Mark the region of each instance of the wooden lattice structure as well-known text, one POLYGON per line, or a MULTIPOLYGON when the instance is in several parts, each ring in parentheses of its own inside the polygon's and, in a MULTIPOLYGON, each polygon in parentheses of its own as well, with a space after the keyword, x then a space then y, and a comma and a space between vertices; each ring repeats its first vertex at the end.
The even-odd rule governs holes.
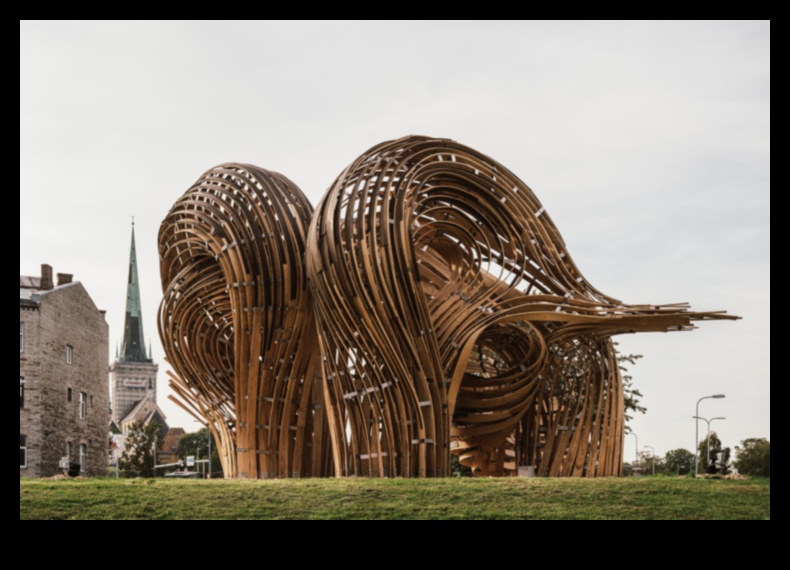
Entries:
POLYGON ((304 267, 305 237, 313 209, 299 188, 284 176, 249 165, 224 164, 206 172, 175 204, 160 227, 159 246, 164 297, 160 306, 159 331, 172 370, 170 383, 179 404, 210 427, 217 441, 224 472, 231 477, 256 478, 319 476, 332 474, 332 465, 323 438, 326 427, 322 405, 321 369, 312 309, 304 267))
POLYGON ((691 312, 686 305, 627 305, 592 288, 574 264, 557 229, 531 190, 509 170, 486 156, 453 141, 413 136, 375 146, 342 171, 313 214, 302 193, 282 176, 249 166, 224 165, 205 174, 176 204, 161 226, 160 243, 164 297, 159 328, 174 372, 172 384, 184 406, 209 423, 220 441, 226 474, 231 477, 329 475, 429 477, 449 475, 451 452, 478 475, 513 475, 519 466, 532 466, 539 476, 608 476, 621 474, 624 430, 624 393, 611 336, 627 332, 684 330, 697 320, 729 317, 720 313, 691 312))

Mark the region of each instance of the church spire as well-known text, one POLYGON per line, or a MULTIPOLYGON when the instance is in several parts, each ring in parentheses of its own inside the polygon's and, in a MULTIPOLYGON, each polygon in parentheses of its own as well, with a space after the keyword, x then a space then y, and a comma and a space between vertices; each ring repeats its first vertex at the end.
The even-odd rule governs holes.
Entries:
POLYGON ((144 340, 138 275, 137 266, 134 229, 134 222, 132 218, 132 232, 129 267, 127 290, 125 325, 121 354, 122 360, 133 362, 148 362, 144 340))

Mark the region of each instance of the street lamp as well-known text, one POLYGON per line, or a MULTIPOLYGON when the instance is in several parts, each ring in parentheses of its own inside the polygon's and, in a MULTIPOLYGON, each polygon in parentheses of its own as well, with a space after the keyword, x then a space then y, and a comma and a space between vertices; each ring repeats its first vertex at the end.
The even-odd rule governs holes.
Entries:
POLYGON ((653 447, 653 446, 648 445, 644 445, 643 448, 650 448, 651 450, 652 464, 652 475, 655 475, 655 451, 653 447))
MULTIPOLYGON (((695 443, 694 447, 695 451, 695 459, 694 470, 695 476, 698 475, 698 420, 699 419, 695 419, 695 443)), ((699 417, 699 404, 702 400, 710 398, 714 398, 718 399, 727 397, 723 394, 713 394, 715 395, 706 396, 699 399, 696 404, 695 414, 695 418, 699 417)))
POLYGON ((706 465, 710 464, 710 423, 715 420, 723 420, 727 417, 714 417, 709 419, 699 416, 695 416, 695 419, 700 420, 706 421, 707 425, 707 434, 706 438, 707 442, 707 452, 706 465))
POLYGON ((633 435, 635 438, 635 460, 634 467, 632 470, 635 472, 638 467, 637 468, 638 462, 638 437, 636 433, 632 431, 626 434, 627 435, 633 435))
POLYGON ((210 430, 207 430, 208 446, 208 471, 207 478, 210 479, 211 477, 211 466, 212 452, 211 443, 212 435, 210 430))

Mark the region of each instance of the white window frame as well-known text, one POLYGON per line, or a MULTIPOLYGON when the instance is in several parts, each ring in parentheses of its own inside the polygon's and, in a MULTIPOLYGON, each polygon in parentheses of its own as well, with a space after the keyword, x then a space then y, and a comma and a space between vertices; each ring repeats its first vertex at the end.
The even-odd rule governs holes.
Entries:
POLYGON ((73 357, 74 349, 72 345, 67 344, 66 347, 66 360, 67 364, 73 364, 73 357))
POLYGON ((87 392, 80 392, 79 401, 79 409, 80 419, 86 419, 87 415, 87 392))
POLYGON ((21 321, 20 322, 20 354, 24 353, 25 337, 24 339, 25 327, 25 323, 21 321))
POLYGON ((20 468, 27 468, 27 440, 26 435, 20 434, 20 468))
POLYGON ((80 459, 80 472, 85 472, 86 468, 87 456, 87 444, 81 443, 79 447, 80 459))

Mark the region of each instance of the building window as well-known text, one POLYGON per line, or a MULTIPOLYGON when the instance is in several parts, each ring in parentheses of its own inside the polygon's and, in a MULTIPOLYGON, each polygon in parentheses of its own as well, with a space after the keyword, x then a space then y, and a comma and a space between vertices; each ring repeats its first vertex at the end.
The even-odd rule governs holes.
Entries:
POLYGON ((27 453, 26 436, 20 434, 20 468, 27 468, 27 453))
POLYGON ((85 472, 86 468, 87 450, 87 444, 80 444, 79 453, 80 453, 79 457, 80 461, 80 472, 85 472))
POLYGON ((67 402, 72 402, 73 399, 72 394, 72 389, 71 387, 67 387, 67 402))
POLYGON ((86 419, 87 413, 87 393, 83 392, 80 392, 80 399, 79 403, 80 407, 80 419, 86 419))
POLYGON ((20 377, 20 408, 21 410, 24 406, 24 392, 25 382, 24 377, 20 377))
POLYGON ((20 353, 24 353, 24 323, 20 321, 20 353))
POLYGON ((66 361, 69 365, 73 363, 73 346, 69 345, 66 345, 66 361))

